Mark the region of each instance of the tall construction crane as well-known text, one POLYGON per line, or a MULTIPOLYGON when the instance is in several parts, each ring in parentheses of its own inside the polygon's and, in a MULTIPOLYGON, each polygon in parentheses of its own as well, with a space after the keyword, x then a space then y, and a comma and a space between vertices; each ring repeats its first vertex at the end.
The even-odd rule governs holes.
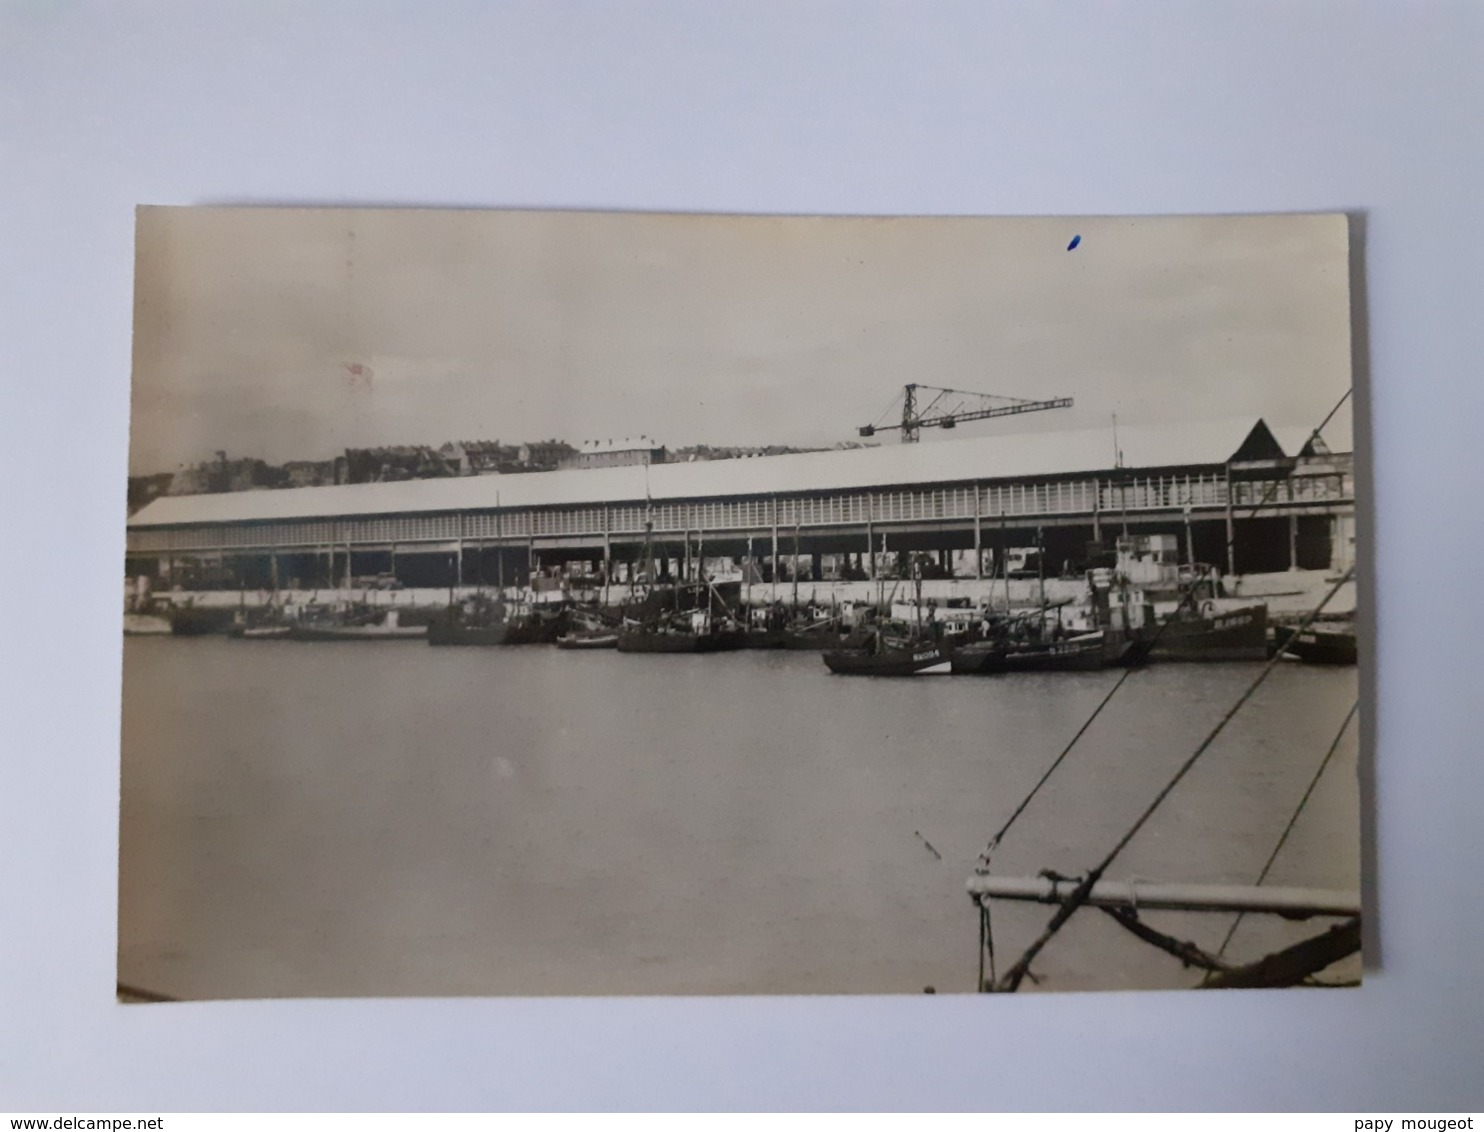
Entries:
POLYGON ((870 437, 879 432, 900 430, 902 443, 918 442, 923 427, 953 428, 960 423, 1037 411, 1072 407, 1072 398, 1032 400, 954 390, 914 383, 903 386, 901 423, 864 425, 858 429, 860 437, 870 437), (923 391, 934 395, 924 401, 923 391))

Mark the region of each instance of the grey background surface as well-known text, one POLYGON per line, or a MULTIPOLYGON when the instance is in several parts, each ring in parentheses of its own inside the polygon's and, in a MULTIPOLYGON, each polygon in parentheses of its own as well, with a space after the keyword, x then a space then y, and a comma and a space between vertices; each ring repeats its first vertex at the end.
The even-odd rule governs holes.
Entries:
POLYGON ((1474 891, 1484 770, 1475 729, 1482 610, 1472 591, 1482 541, 1467 491, 1481 478, 1479 213, 1482 9, 1475 4, 967 5, 415 4, 13 4, 0 11, 0 530, 0 592, 7 596, 0 671, 0 1109, 51 1111, 599 1107, 1478 1109, 1484 1101, 1477 1050, 1484 1047, 1484 903, 1474 891), (1357 432, 1373 435, 1374 509, 1373 826, 1379 952, 1360 992, 1037 996, 1010 998, 305 1002, 121 1008, 113 1004, 119 659, 117 566, 122 550, 135 204, 326 203, 864 213, 1087 214, 1353 210, 1367 213, 1370 388, 1357 401, 1357 432))

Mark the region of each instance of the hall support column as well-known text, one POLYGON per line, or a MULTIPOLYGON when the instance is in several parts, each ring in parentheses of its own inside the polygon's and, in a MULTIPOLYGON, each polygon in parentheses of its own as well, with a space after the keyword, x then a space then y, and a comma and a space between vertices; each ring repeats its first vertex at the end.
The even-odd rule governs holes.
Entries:
POLYGON ((982 546, 982 489, 980 484, 974 484, 974 576, 977 580, 983 578, 982 546))
POLYGON ((1225 515, 1226 531, 1226 549, 1227 569, 1228 575, 1235 575, 1235 546, 1234 501, 1233 488, 1230 472, 1230 465, 1226 467, 1226 511, 1225 515))
POLYGON ((458 536, 456 544, 456 559, 455 580, 457 587, 462 588, 463 584, 464 532, 464 513, 460 511, 457 515, 457 526, 458 536))
POLYGON ((603 571, 606 585, 611 579, 612 559, 611 525, 608 505, 603 506, 603 571))
POLYGON ((1092 483, 1092 506, 1093 538, 1101 547, 1101 520, 1100 516, 1101 488, 1100 480, 1093 478, 1092 483))
POLYGON ((800 528, 797 522, 794 527, 793 538, 793 551, 791 559, 792 602, 796 609, 798 605, 799 553, 800 528))
POLYGON ((780 562, 778 528, 778 502, 776 494, 771 497, 771 561, 772 599, 776 602, 780 562))

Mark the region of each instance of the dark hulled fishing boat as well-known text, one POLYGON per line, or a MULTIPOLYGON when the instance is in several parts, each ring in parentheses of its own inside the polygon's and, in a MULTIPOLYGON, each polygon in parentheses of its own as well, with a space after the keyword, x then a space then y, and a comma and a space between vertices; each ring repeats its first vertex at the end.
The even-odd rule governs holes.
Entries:
POLYGON ((294 622, 286 635, 287 639, 305 642, 383 641, 423 640, 427 635, 427 625, 401 625, 399 611, 395 609, 383 611, 358 606, 342 612, 321 616, 307 615, 294 622))
POLYGON ((792 615, 780 607, 755 608, 749 611, 745 648, 788 649, 804 651, 819 651, 824 649, 863 648, 870 642, 870 631, 863 626, 851 627, 839 612, 810 606, 792 615))
POLYGON ((915 597, 911 605, 912 621, 889 621, 869 627, 867 640, 861 647, 827 649, 822 655, 825 663, 832 673, 848 675, 903 676, 945 674, 951 672, 950 645, 944 641, 940 626, 922 618, 921 572, 914 572, 915 597))
POLYGON ((427 628, 427 642, 433 646, 497 646, 505 643, 509 627, 504 603, 479 592, 462 602, 450 604, 431 619, 427 628))
POLYGON ((732 614, 733 607, 714 583, 704 578, 697 582, 679 586, 662 595, 656 590, 647 595, 643 608, 647 611, 654 608, 654 598, 662 596, 660 611, 641 618, 626 617, 622 626, 618 628, 616 646, 619 651, 630 653, 698 653, 739 650, 746 646, 747 630, 732 614), (704 606, 700 601, 704 592, 704 606))
POLYGON ((534 606, 514 614, 507 623, 506 634, 503 643, 508 645, 545 644, 555 643, 565 630, 565 610, 558 608, 534 606))
POLYGON ((228 634, 235 639, 250 640, 289 639, 294 625, 280 605, 274 603, 256 609, 240 611, 228 634))
POLYGON ((1039 671, 1087 671, 1100 669, 1121 660, 1121 646, 1107 630, 1101 630, 1041 640, 1005 638, 974 641, 954 649, 951 654, 952 672, 956 674, 993 674, 1039 671))
POLYGON ((611 618, 595 607, 577 608, 569 611, 567 631, 558 636, 555 642, 558 648, 569 650, 592 650, 617 648, 618 628, 611 618))
POLYGON ((427 642, 434 646, 497 646, 506 643, 507 627, 505 623, 477 624, 463 623, 440 618, 430 622, 427 628, 427 642))
POLYGON ((1217 568, 1194 562, 1178 564, 1178 541, 1172 536, 1155 535, 1119 538, 1116 568, 1092 571, 1092 575, 1105 575, 1115 605, 1122 605, 1132 645, 1130 657, 1155 661, 1231 661, 1264 659, 1268 656, 1267 607, 1264 603, 1221 603, 1222 584, 1217 568), (1155 617, 1154 602, 1172 597, 1178 600, 1173 612, 1155 617))
POLYGON ((557 602, 538 604, 523 601, 508 603, 501 598, 478 593, 461 602, 453 603, 430 620, 427 633, 428 644, 440 646, 492 646, 555 643, 567 628, 567 612, 565 604, 557 602))
POLYGON ((167 614, 171 634, 179 636, 191 636, 228 633, 233 626, 238 611, 231 607, 200 607, 192 605, 183 605, 171 608, 167 614))
POLYGON ((744 632, 744 647, 751 649, 775 649, 788 647, 790 618, 782 608, 777 606, 751 607, 747 612, 746 626, 744 632))
POLYGON ((744 647, 746 632, 729 617, 715 618, 708 611, 696 610, 683 619, 671 617, 648 623, 626 624, 617 631, 616 647, 622 653, 702 653, 739 650, 744 647))
POLYGON ((832 673, 846 675, 909 676, 949 673, 951 666, 949 651, 928 633, 919 632, 910 627, 903 627, 905 631, 895 631, 890 627, 884 627, 872 634, 872 641, 864 648, 832 649, 822 652, 823 660, 832 673))
POLYGON ((1358 644, 1353 626, 1315 624, 1298 631, 1288 627, 1277 627, 1274 632, 1274 650, 1306 663, 1326 665, 1354 665, 1358 663, 1358 644))
POLYGON ((266 605, 238 609, 228 635, 235 639, 250 640, 264 640, 285 639, 290 636, 294 623, 284 605, 280 604, 276 594, 266 605))
POLYGON ((1230 661, 1266 659, 1268 655, 1267 606, 1260 604, 1220 611, 1209 600, 1198 610, 1182 607, 1164 620, 1140 630, 1136 636, 1150 661, 1230 661))

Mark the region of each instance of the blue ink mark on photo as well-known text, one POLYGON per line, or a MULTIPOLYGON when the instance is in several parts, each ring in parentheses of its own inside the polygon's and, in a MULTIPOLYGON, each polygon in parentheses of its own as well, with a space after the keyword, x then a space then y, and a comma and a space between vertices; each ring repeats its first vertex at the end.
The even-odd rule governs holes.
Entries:
POLYGON ((1080 233, 1073 237, 1066 250, 1071 251, 1079 246, 1081 239, 1080 233))

